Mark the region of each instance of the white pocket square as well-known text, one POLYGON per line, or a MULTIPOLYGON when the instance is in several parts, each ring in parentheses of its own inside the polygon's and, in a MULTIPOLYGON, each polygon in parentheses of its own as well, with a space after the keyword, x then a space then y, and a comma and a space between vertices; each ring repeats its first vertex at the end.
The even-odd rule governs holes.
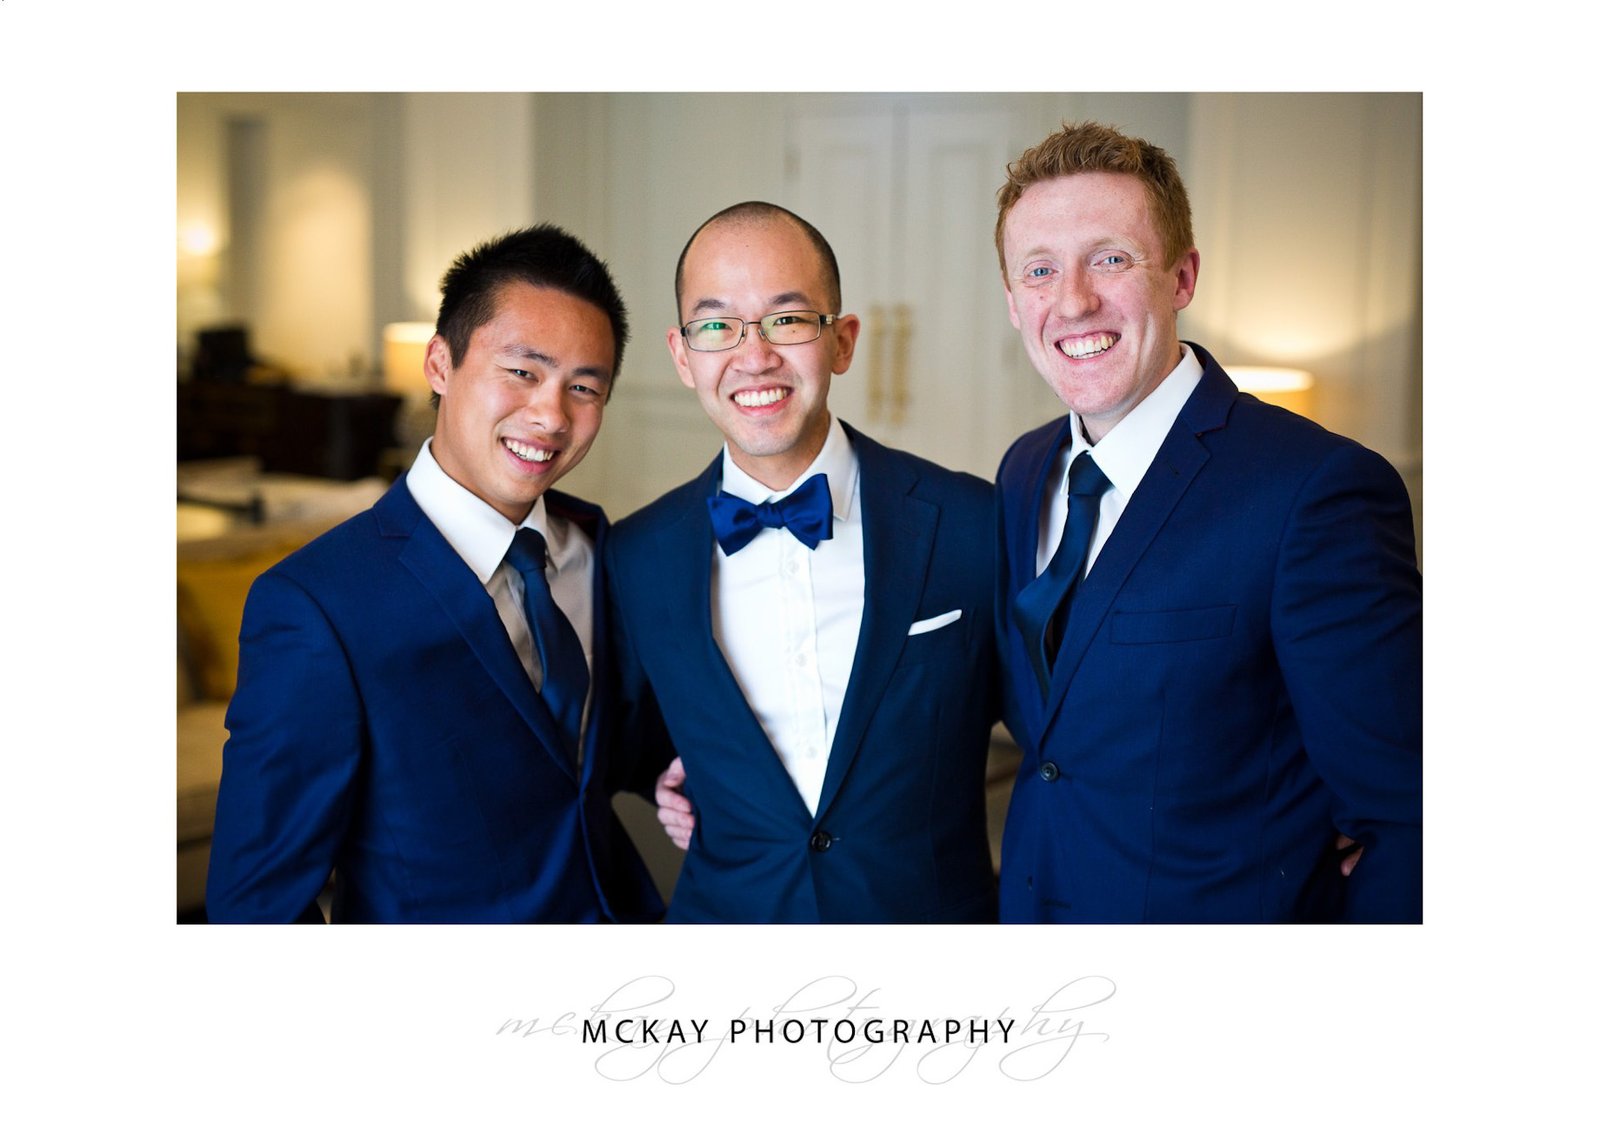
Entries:
POLYGON ((908 637, 930 632, 953 623, 960 619, 962 611, 958 609, 931 618, 917 621, 912 624, 908 631, 908 637))

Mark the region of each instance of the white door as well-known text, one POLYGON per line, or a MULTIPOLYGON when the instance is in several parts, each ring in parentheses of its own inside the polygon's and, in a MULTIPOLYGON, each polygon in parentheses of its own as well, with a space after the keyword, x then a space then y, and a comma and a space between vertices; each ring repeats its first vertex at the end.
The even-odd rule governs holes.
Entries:
POLYGON ((994 197, 1012 152, 1013 114, 1007 110, 920 105, 915 97, 863 97, 863 102, 797 110, 791 118, 788 205, 827 235, 840 262, 844 308, 863 320, 862 341, 850 373, 835 380, 830 403, 836 413, 884 443, 910 450, 948 466, 990 476, 1010 435, 1006 371, 1011 337, 992 240, 994 197))

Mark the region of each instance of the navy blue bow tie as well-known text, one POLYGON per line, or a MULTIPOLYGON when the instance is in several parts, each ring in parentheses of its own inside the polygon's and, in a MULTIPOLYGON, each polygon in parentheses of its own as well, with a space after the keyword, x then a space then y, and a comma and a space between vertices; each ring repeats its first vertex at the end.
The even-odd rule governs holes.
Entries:
POLYGON ((725 554, 732 555, 747 545, 765 528, 787 528, 801 543, 814 550, 821 541, 832 537, 832 501, 826 474, 818 473, 807 480, 790 495, 779 501, 754 504, 724 492, 708 498, 707 502, 716 539, 725 554))

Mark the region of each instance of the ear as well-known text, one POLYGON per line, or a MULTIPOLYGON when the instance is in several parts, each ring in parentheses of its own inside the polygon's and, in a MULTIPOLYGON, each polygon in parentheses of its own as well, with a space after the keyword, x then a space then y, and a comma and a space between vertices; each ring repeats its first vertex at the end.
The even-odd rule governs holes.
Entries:
POLYGON ((696 387, 692 371, 690 370, 688 357, 689 351, 684 342, 680 328, 672 327, 667 332, 667 345, 680 381, 693 391, 696 387))
POLYGON ((1199 265, 1199 255, 1197 250, 1191 249, 1180 258, 1175 268, 1176 278, 1176 289, 1174 297, 1174 312, 1186 308, 1193 299, 1197 282, 1199 265))
POLYGON ((450 346, 436 333, 430 339, 425 351, 424 372, 431 389, 442 396, 446 391, 451 369, 450 346))
POLYGON ((840 316, 833 324, 835 348, 831 372, 836 375, 841 375, 847 371, 852 361, 856 346, 858 342, 861 323, 858 316, 853 314, 846 314, 840 316))

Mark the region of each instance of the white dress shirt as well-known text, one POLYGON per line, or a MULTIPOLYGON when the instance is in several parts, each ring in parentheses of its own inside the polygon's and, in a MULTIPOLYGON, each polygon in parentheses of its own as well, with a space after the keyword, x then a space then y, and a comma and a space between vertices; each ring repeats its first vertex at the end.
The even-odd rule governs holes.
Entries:
POLYGON ((1080 416, 1071 413, 1071 445, 1059 452, 1051 468, 1049 485, 1056 490, 1045 496, 1041 508, 1036 573, 1042 573, 1060 543, 1068 513, 1068 477, 1071 461, 1087 450, 1112 486, 1101 497, 1099 516, 1083 572, 1086 576, 1180 413, 1204 373, 1196 356, 1182 345, 1180 361, 1159 386, 1134 407, 1093 447, 1085 439, 1080 416))
POLYGON ((715 546, 711 581, 712 631, 745 697, 809 810, 815 814, 855 655, 864 606, 863 532, 859 504, 859 470, 855 453, 836 417, 817 459, 788 489, 775 493, 740 469, 724 447, 722 491, 754 503, 781 500, 818 472, 826 474, 833 505, 833 537, 810 550, 786 529, 766 529, 731 557, 715 546))
MULTIPOLYGON (((542 668, 523 604, 525 590, 521 575, 504 560, 517 528, 506 517, 446 474, 431 454, 431 437, 424 444, 407 475, 407 487, 421 509, 486 588, 516 652, 535 687, 542 690, 542 668)), ((519 526, 532 528, 544 536, 548 551, 547 576, 555 603, 575 628, 593 678, 593 603, 594 543, 583 529, 562 518, 549 515, 541 497, 519 526)), ((588 703, 586 696, 584 724, 586 728, 588 703)))

